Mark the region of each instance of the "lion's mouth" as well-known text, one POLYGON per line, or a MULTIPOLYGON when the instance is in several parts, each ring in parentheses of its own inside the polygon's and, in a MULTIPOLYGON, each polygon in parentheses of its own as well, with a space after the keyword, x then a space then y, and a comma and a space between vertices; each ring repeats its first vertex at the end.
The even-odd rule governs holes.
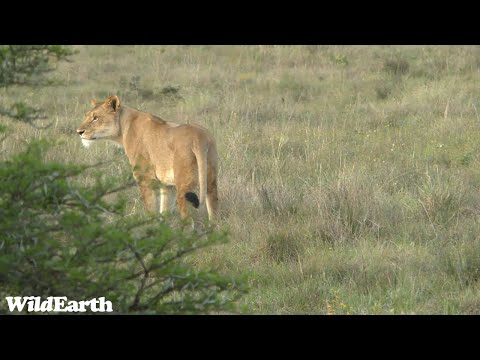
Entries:
POLYGON ((88 139, 81 137, 81 140, 84 147, 88 148, 94 141, 93 139, 88 139))
POLYGON ((81 136, 80 134, 80 136, 82 140, 86 140, 90 141, 91 140, 95 140, 96 138, 96 137, 92 135, 93 136, 86 136, 82 134, 81 136))

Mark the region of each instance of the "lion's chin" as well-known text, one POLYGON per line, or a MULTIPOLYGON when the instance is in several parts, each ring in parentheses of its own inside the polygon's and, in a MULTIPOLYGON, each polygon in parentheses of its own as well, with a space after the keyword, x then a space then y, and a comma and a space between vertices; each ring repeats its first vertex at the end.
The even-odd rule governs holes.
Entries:
POLYGON ((83 139, 82 137, 81 141, 82 139, 82 143, 85 148, 87 148, 91 146, 94 141, 95 140, 91 140, 83 139))

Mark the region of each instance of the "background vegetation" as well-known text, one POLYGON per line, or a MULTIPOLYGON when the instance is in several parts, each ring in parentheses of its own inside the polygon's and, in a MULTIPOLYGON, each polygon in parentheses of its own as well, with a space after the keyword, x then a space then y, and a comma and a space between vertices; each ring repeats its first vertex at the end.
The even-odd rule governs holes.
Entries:
MULTIPOLYGON (((230 231, 230 242, 190 255, 187 260, 196 270, 209 269, 230 274, 249 273, 250 292, 240 300, 250 314, 480 314, 480 163, 480 128, 478 86, 480 63, 480 47, 474 46, 75 46, 71 62, 61 62, 47 84, 39 88, 13 84, 0 91, 2 106, 8 108, 20 101, 31 107, 43 109, 51 126, 42 130, 1 116, 1 123, 14 130, 0 145, 0 157, 5 159, 25 148, 34 139, 60 140, 62 144, 47 151, 46 160, 82 165, 113 159, 101 168, 107 178, 128 175, 130 170, 123 152, 106 141, 84 150, 75 132, 93 96, 99 100, 117 93, 124 104, 178 122, 196 122, 209 128, 217 139, 220 158, 220 226, 230 231)), ((124 191, 127 213, 134 215, 144 213, 136 187, 124 191)), ((79 180, 87 188, 95 183, 95 176, 87 174, 79 180)))

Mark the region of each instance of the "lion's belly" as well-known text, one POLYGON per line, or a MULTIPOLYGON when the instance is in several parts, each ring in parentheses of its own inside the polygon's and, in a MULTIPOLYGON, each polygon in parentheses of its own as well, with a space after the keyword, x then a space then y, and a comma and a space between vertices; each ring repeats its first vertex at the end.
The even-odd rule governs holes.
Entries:
POLYGON ((157 179, 166 185, 175 185, 175 179, 173 169, 157 169, 156 173, 157 179))

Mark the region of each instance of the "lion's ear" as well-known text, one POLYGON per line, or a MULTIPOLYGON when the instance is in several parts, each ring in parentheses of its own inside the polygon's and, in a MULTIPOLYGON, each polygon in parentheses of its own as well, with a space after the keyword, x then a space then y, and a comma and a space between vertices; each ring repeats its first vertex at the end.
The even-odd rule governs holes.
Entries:
POLYGON ((113 111, 117 111, 120 106, 120 99, 115 95, 111 95, 113 96, 109 96, 105 101, 103 105, 106 109, 112 109, 113 111))
POLYGON ((97 100, 95 99, 91 99, 91 105, 94 107, 96 107, 98 104, 97 100))

